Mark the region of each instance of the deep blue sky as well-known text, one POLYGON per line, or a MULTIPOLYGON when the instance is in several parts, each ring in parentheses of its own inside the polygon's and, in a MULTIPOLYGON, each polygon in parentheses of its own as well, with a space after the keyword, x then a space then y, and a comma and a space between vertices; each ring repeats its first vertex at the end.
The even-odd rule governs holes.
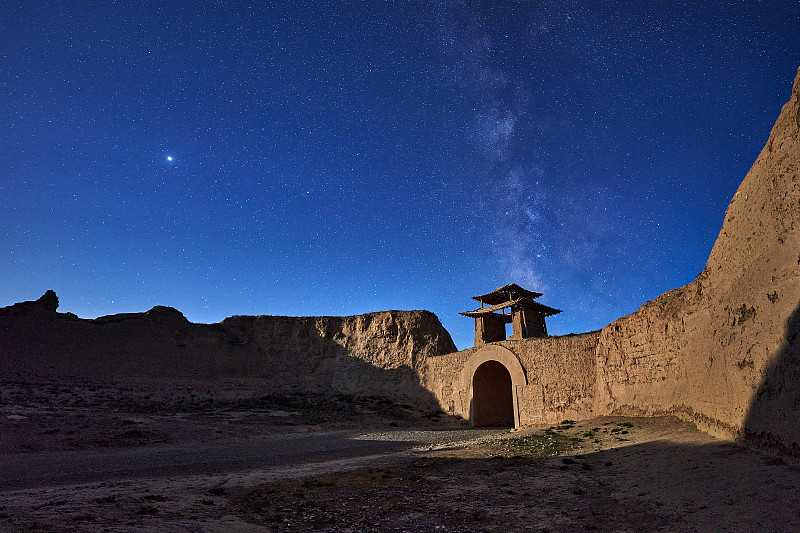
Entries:
POLYGON ((800 5, 796 2, 583 2, 558 0, 538 2, 4 2, 0 13, 0 305, 37 298, 48 288, 58 292, 62 309, 85 317, 146 310, 157 304, 174 306, 195 322, 216 322, 231 314, 344 315, 389 309, 430 309, 438 315, 460 348, 472 346, 473 321, 456 313, 475 307, 469 297, 511 282, 546 293, 539 301, 565 311, 548 322, 551 334, 596 330, 663 292, 691 281, 703 268, 730 199, 765 142, 800 64, 800 5))

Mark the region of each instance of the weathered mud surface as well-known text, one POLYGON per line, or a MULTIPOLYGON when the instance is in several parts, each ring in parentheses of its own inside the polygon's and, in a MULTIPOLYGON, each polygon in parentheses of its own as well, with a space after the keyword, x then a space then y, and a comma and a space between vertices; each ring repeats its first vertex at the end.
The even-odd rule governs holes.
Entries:
MULTIPOLYGON (((800 469, 792 463, 715 439, 672 417, 639 418, 607 417, 581 422, 564 421, 555 427, 512 432, 505 430, 474 430, 436 413, 409 412, 406 407, 368 399, 342 398, 332 410, 297 398, 252 409, 215 406, 178 411, 147 408, 119 413, 137 425, 157 424, 171 441, 141 443, 104 441, 90 450, 60 451, 42 435, 40 448, 0 455, 0 469, 7 477, 0 484, 0 530, 14 532, 120 532, 325 531, 329 532, 642 531, 797 531, 800 523, 794 499, 800 487, 800 469), (8 482, 8 475, 27 471, 29 476, 47 472, 45 479, 8 482), (77 457, 91 459, 84 472, 73 468, 77 457), (102 464, 116 466, 103 471, 102 464)), ((10 421, 20 428, 48 414, 31 410, 10 421)))
POLYGON ((347 317, 305 317, 233 316, 218 324, 192 324, 176 309, 158 306, 146 312, 105 316, 94 319, 81 319, 69 313, 57 313, 58 298, 51 290, 37 301, 24 302, 0 309, 0 379, 23 383, 53 383, 66 385, 127 386, 135 382, 146 386, 158 382, 168 388, 177 383, 181 386, 196 386, 198 395, 202 395, 206 384, 217 390, 217 399, 226 393, 220 385, 227 380, 235 382, 234 398, 247 393, 239 384, 248 379, 252 397, 274 394, 340 394, 375 395, 431 408, 437 405, 431 394, 420 386, 428 356, 456 350, 451 338, 434 314, 427 311, 387 311, 347 317))
POLYGON ((725 221, 703 272, 691 283, 649 302, 634 314, 619 319, 602 330, 597 351, 597 392, 594 411, 633 410, 643 413, 675 413, 716 434, 758 440, 790 450, 800 451, 800 420, 796 406, 800 400, 800 249, 800 69, 789 102, 783 107, 764 148, 734 196, 726 212, 725 221))

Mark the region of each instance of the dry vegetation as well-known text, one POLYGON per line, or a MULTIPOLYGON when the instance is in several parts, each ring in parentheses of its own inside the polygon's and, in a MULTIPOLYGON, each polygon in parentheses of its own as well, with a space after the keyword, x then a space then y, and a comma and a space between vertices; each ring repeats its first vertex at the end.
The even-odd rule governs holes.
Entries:
MULTIPOLYGON (((288 480, 230 494, 230 503, 251 522, 273 531, 294 531, 305 528, 322 531, 453 531, 470 532, 574 529, 577 525, 589 530, 617 531, 633 524, 666 525, 666 518, 636 503, 620 510, 605 492, 600 479, 611 464, 599 462, 580 453, 587 444, 573 421, 564 421, 561 425, 515 437, 490 439, 468 445, 456 445, 444 450, 432 451, 406 462, 311 478, 288 480), (542 514, 542 527, 536 527, 529 520, 537 511, 542 514), (593 475, 595 468, 601 471, 599 476, 593 475)), ((610 440, 618 442, 618 427, 633 428, 632 422, 604 422, 605 427, 586 431, 595 446, 610 440)))

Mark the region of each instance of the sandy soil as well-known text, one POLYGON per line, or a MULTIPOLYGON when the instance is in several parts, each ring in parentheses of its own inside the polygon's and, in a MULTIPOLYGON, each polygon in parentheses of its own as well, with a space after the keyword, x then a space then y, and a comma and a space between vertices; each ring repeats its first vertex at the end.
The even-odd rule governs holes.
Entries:
POLYGON ((0 531, 206 531, 466 531, 800 531, 800 469, 793 462, 712 438, 675 419, 610 417, 518 431, 470 429, 461 421, 372 398, 272 397, 219 401, 190 394, 165 394, 139 386, 128 388, 65 387, 0 383, 0 531))

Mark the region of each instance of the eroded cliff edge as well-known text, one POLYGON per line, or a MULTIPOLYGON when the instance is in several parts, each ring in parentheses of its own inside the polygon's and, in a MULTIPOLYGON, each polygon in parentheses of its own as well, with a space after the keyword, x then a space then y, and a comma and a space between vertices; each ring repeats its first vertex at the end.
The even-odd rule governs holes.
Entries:
POLYGON ((387 311, 342 317, 233 316, 215 324, 194 324, 173 308, 158 306, 144 313, 128 313, 83 320, 70 313, 57 313, 58 299, 50 290, 38 301, 24 302, 0 309, 0 380, 55 383, 72 382, 105 383, 217 383, 234 382, 251 388, 254 394, 297 393, 376 395, 431 406, 436 403, 420 384, 425 359, 431 355, 456 351, 452 339, 434 314, 428 311, 387 311))
POLYGON ((725 220, 704 270, 694 282, 669 292, 602 329, 597 349, 597 385, 594 411, 631 410, 647 413, 677 413, 715 434, 766 441, 773 445, 800 450, 800 309, 800 84, 799 69, 790 100, 783 108, 762 151, 735 194, 727 210, 725 220))

